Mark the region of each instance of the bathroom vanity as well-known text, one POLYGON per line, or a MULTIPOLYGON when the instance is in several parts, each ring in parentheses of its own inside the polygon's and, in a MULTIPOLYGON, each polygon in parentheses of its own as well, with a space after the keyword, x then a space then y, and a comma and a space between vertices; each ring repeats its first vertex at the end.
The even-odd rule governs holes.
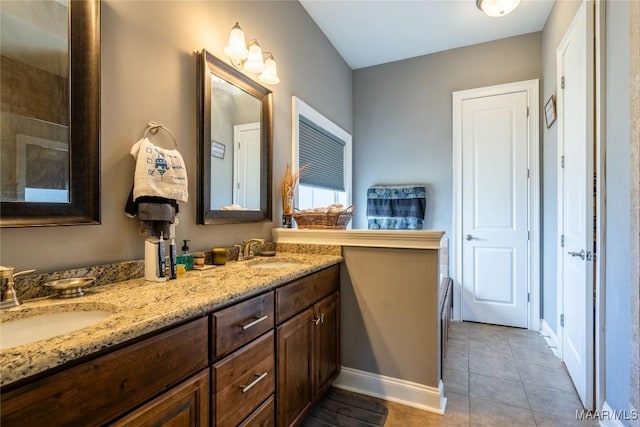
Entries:
MULTIPOLYGON (((340 256, 287 254, 271 260, 258 259, 241 263, 228 263, 225 267, 204 272, 191 272, 179 279, 162 285, 134 280, 106 286, 83 298, 85 307, 105 301, 117 308, 112 316, 96 325, 65 335, 0 351, 3 373, 1 393, 2 426, 55 425, 185 425, 242 426, 293 425, 298 424, 339 373, 339 310, 340 256), (263 266, 274 261, 274 268, 263 266)), ((49 300, 34 303, 43 311, 67 303, 49 300)))

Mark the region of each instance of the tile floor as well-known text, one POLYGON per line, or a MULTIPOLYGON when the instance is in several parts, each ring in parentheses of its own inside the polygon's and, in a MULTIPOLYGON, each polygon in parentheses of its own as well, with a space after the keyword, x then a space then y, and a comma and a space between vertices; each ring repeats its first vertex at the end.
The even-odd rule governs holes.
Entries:
POLYGON ((527 330, 466 322, 451 322, 446 358, 443 364, 443 381, 448 402, 445 415, 441 416, 390 402, 387 402, 389 413, 384 427, 476 426, 547 426, 552 427, 575 426, 598 426, 594 421, 576 421, 576 410, 582 406, 564 365, 551 351, 539 333, 527 330))

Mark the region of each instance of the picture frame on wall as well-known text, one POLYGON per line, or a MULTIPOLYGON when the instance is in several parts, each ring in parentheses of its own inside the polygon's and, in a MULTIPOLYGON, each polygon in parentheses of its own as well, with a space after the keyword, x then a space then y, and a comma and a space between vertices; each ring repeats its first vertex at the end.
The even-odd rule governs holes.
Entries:
POLYGON ((212 140, 211 151, 211 155, 214 157, 221 158, 219 159, 224 159, 225 149, 226 148, 224 144, 213 141, 212 140))
POLYGON ((555 95, 552 94, 548 100, 545 105, 545 120, 547 129, 551 127, 556 120, 557 117, 556 110, 555 95))

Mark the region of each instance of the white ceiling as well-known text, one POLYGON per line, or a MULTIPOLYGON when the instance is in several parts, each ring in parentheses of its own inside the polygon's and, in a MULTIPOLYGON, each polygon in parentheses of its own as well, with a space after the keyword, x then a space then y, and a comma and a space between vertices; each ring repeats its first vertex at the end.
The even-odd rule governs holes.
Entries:
POLYGON ((509 15, 497 18, 488 17, 477 8, 474 0, 298 0, 352 69, 356 69, 404 59, 450 49, 538 31, 542 30, 553 6, 554 0, 522 0, 519 6, 509 15))

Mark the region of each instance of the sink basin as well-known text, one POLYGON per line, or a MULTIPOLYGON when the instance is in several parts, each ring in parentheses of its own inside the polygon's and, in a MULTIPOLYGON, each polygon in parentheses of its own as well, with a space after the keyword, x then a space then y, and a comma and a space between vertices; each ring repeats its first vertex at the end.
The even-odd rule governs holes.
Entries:
POLYGON ((32 316, 6 321, 0 323, 0 350, 6 349, 50 338, 81 329, 96 323, 114 314, 110 311, 98 310, 90 310, 88 311, 64 311, 51 313, 30 315, 32 316))
POLYGON ((253 264, 251 266, 252 268, 261 269, 278 269, 296 267, 303 265, 303 264, 297 262, 283 261, 274 261, 270 262, 265 262, 253 264))

